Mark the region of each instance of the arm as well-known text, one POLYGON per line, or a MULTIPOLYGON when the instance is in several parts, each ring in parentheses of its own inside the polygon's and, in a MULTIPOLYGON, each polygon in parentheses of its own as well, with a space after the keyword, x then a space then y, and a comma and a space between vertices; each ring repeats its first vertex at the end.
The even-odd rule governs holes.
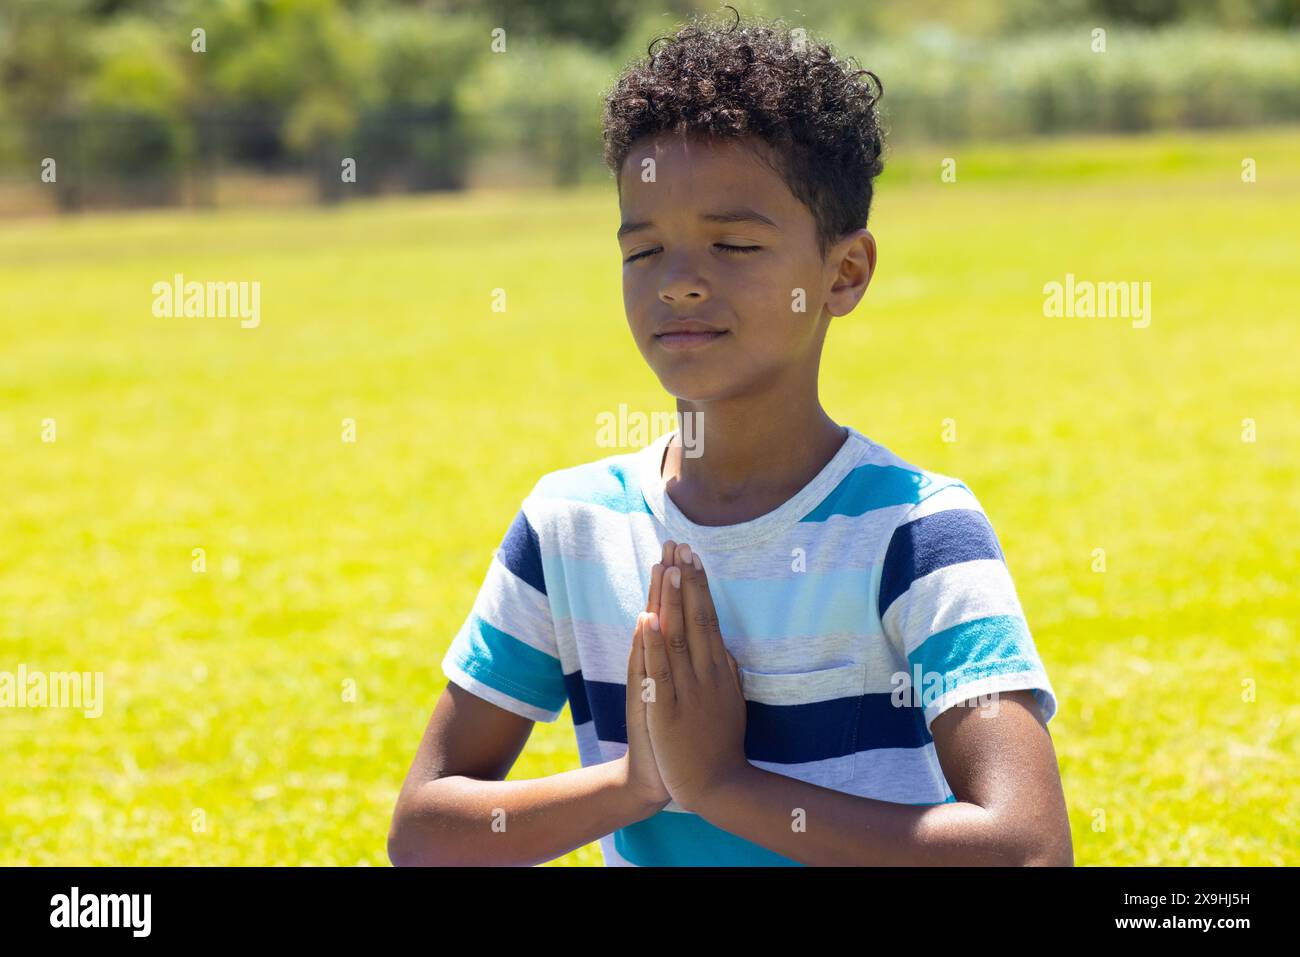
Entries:
POLYGON ((958 802, 932 806, 903 805, 855 796, 766 771, 748 764, 716 791, 706 792, 697 812, 715 825, 800 862, 815 865, 1074 865, 1071 834, 1054 748, 1030 690, 1000 693, 996 715, 980 707, 952 707, 933 720, 932 733, 940 764, 958 802), (793 828, 795 808, 803 808, 806 831, 793 828))
POLYGON ((388 838, 388 854, 394 865, 506 865, 529 866, 551 860, 658 811, 663 804, 646 804, 628 784, 628 757, 533 780, 504 781, 531 732, 533 721, 501 708, 449 683, 432 715, 396 804, 388 838))

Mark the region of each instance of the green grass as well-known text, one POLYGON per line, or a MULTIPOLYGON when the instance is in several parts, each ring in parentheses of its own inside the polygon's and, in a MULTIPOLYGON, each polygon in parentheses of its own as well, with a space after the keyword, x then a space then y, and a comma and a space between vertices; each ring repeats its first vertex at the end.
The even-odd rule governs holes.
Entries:
MULTIPOLYGON (((613 188, 577 192, 457 195, 293 211, 116 215, 0 226, 0 669, 104 671, 106 707, 98 720, 59 710, 0 709, 0 864, 386 864, 385 838, 394 798, 443 681, 438 665, 518 504, 541 473, 610 454, 594 444, 598 411, 673 407, 631 342, 623 316, 613 188), (179 271, 189 278, 261 282, 261 327, 245 331, 235 319, 154 319, 151 286, 179 271), (192 548, 207 549, 207 574, 191 572, 192 548), (340 442, 342 418, 357 420, 357 443, 340 442), (507 289, 508 312, 489 309, 495 287, 507 289), (57 420, 57 442, 41 442, 43 419, 57 420)), ((1296 221, 1300 220, 1300 131, 1261 130, 1199 136, 1017 143, 899 155, 880 183, 871 225, 881 247, 878 274, 858 311, 833 323, 825 352, 821 392, 828 411, 914 462, 967 481, 995 525, 1062 710, 1052 723, 1080 864, 1297 864, 1297 623, 1300 619, 1300 397, 1296 221), (1070 272, 1080 279, 1152 282, 1153 322, 1044 318, 1042 285, 1070 272), (939 159, 958 159, 958 183, 938 183, 939 159), (1258 160, 1259 182, 1239 181, 1245 156, 1258 160), (1241 441, 1242 419, 1257 421, 1257 442, 1241 441), (941 441, 945 418, 957 420, 957 442, 941 441), (1092 571, 1093 549, 1105 548, 1107 571, 1092 571)), ((568 712, 554 725, 538 725, 511 777, 535 777, 578 766, 568 712)), ((594 843, 556 863, 599 864, 594 843)))

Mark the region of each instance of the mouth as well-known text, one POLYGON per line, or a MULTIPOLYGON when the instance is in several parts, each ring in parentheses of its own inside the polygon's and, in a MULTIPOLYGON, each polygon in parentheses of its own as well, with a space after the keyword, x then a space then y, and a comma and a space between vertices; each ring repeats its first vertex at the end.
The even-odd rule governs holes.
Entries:
POLYGON ((706 346, 715 340, 727 335, 727 331, 702 332, 675 332, 658 334, 653 338, 664 348, 671 351, 691 350, 706 346))

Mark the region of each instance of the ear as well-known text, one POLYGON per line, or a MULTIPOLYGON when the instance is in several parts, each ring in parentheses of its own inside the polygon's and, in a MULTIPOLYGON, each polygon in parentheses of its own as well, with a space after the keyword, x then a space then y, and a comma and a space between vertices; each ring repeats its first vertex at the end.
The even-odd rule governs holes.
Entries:
POLYGON ((852 312, 862 298, 875 271, 877 259, 876 243, 871 233, 864 227, 848 233, 833 246, 828 256, 827 268, 834 271, 831 285, 828 290, 825 302, 826 308, 831 316, 842 316, 852 312))

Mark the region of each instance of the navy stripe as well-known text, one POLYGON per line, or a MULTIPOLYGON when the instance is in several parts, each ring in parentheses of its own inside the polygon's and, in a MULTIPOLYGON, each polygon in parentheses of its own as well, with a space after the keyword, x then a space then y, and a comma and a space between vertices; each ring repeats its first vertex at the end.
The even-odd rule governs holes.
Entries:
MULTIPOLYGON (((933 740, 924 723, 923 709, 917 705, 895 706, 893 692, 881 692, 798 705, 771 705, 747 700, 744 750, 748 759, 783 764, 796 764, 844 756, 881 748, 918 748, 933 740)), ((596 738, 607 742, 627 744, 626 684, 585 680, 579 672, 564 676, 575 726, 594 719, 596 738)))
MULTIPOLYGON (((584 681, 581 670, 563 676, 566 689, 570 708, 570 713, 575 726, 580 725, 592 719, 592 710, 588 697, 589 690, 588 683, 584 681)), ((606 739, 626 741, 625 707, 622 712, 623 718, 623 737, 619 739, 606 739)))
POLYGON ((538 535, 521 509, 515 517, 499 549, 498 558, 512 573, 544 595, 546 590, 538 535))
POLYGON ((950 509, 919 518, 896 528, 891 538, 883 563, 879 599, 879 614, 882 618, 892 602, 905 593, 914 581, 943 567, 975 560, 1004 559, 997 537, 984 514, 972 509, 950 509))
POLYGON ((860 751, 883 748, 919 748, 931 743, 932 737, 925 724, 923 708, 918 705, 898 706, 894 700, 894 692, 864 694, 858 718, 859 722, 855 750, 860 751))

